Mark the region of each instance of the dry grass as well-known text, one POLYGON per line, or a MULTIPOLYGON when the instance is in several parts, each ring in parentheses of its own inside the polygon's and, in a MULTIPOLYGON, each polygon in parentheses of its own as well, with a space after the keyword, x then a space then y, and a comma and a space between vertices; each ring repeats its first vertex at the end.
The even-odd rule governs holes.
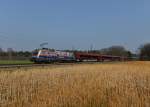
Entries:
POLYGON ((66 66, 57 68, 43 68, 23 69, 19 69, 13 72, 9 72, 1 71, 0 74, 0 107, 150 107, 150 62, 126 62, 128 63, 108 64, 99 64, 89 65, 91 64, 66 66))

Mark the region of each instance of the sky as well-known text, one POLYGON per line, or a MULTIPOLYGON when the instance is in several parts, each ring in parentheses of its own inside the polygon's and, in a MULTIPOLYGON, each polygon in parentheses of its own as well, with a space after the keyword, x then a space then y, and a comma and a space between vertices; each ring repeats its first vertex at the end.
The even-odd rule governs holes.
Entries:
POLYGON ((132 51, 136 51, 139 46, 150 41, 150 0, 0 0, 0 47, 5 48, 11 47, 16 50, 32 50, 36 48, 39 48, 41 43, 46 42, 49 44, 45 47, 57 49, 81 49, 88 50, 92 44, 94 49, 106 48, 113 45, 121 45, 128 49, 132 51))

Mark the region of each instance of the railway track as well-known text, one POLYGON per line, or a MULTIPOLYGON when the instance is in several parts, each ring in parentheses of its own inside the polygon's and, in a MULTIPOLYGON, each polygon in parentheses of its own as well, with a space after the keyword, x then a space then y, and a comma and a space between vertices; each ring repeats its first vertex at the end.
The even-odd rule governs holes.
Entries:
MULTIPOLYGON (((4 68, 2 69, 9 68, 20 68, 33 67, 41 67, 52 66, 56 65, 54 66, 59 65, 69 65, 82 64, 86 64, 84 63, 78 62, 80 63, 58 63, 44 64, 18 64, 4 65, 0 65, 0 69, 4 68)), ((92 61, 91 63, 93 63, 92 61)))
MULTIPOLYGON (((37 65, 37 64, 17 64, 17 65, 13 65, 12 63, 11 65, 0 65, 0 69, 2 69, 2 68, 22 68, 22 67, 34 67, 34 66, 42 66, 42 65, 37 65)), ((43 66, 44 66, 44 65, 43 66)))
POLYGON ((72 65, 76 63, 54 63, 52 64, 18 64, 4 65, 0 65, 0 69, 1 69, 4 68, 2 69, 9 68, 21 68, 34 67, 43 67, 57 65, 72 65))
POLYGON ((108 63, 106 64, 111 63, 115 63, 118 61, 114 62, 83 62, 69 63, 57 63, 43 64, 16 64, 4 65, 0 65, 0 69, 4 68, 2 69, 9 68, 23 68, 36 67, 42 67, 55 66, 60 65, 58 66, 70 65, 83 64, 103 64, 108 63))

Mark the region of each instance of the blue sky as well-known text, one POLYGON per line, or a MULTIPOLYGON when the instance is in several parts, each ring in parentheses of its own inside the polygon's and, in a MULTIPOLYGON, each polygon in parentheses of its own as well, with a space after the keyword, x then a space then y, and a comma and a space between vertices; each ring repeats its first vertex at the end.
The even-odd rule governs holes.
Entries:
POLYGON ((99 49, 108 47, 114 45, 122 45, 131 50, 134 51, 142 44, 150 41, 150 1, 148 0, 0 0, 0 47, 4 48, 11 47, 18 50, 33 50, 34 48, 38 48, 40 43, 44 42, 48 42, 48 47, 58 49, 71 49, 73 45, 74 49, 88 49, 92 43, 94 49, 99 49))

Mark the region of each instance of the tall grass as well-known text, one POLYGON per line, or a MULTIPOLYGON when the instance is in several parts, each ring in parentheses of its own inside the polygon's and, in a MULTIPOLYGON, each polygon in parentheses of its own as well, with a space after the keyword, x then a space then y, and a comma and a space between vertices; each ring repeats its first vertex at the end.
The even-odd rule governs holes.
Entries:
POLYGON ((126 62, 128 63, 106 64, 94 64, 76 65, 52 68, 48 67, 43 68, 21 69, 11 72, 7 72, 1 70, 0 75, 0 107, 150 107, 150 62, 126 62))

